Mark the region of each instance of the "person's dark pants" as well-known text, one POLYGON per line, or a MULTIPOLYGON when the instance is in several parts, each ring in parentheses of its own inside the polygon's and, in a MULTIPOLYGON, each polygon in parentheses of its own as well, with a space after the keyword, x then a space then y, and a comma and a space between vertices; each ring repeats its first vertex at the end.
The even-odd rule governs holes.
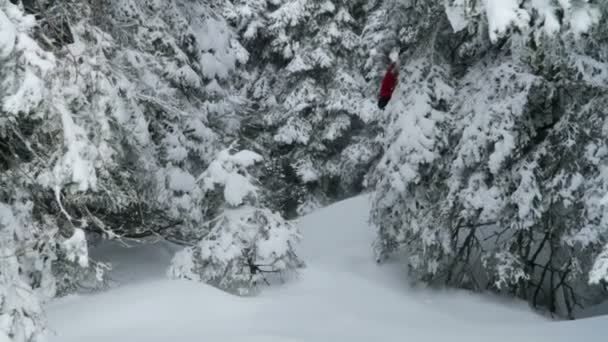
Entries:
POLYGON ((390 97, 380 97, 378 103, 378 107, 383 110, 386 106, 390 100, 390 97))

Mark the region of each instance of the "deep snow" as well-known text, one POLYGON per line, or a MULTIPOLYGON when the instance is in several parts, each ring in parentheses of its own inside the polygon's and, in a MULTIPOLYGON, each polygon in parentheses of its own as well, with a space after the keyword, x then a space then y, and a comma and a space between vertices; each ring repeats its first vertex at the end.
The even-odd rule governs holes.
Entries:
POLYGON ((113 276, 122 285, 101 294, 72 296, 51 303, 47 311, 56 334, 49 339, 53 342, 180 342, 209 341, 214 342, 237 341, 283 342, 296 341, 444 341, 511 341, 550 342, 579 340, 584 342, 605 341, 608 336, 608 316, 575 321, 555 322, 535 314, 524 304, 456 291, 435 291, 408 288, 405 273, 397 264, 375 265, 370 245, 374 235, 366 222, 369 209, 368 196, 361 196, 321 210, 301 219, 299 224, 304 238, 299 254, 308 262, 300 277, 280 286, 264 289, 260 296, 249 298, 235 297, 203 284, 165 279, 165 271, 173 254, 170 246, 142 246, 130 249, 108 246, 95 250, 94 254, 109 257, 116 267, 113 276))

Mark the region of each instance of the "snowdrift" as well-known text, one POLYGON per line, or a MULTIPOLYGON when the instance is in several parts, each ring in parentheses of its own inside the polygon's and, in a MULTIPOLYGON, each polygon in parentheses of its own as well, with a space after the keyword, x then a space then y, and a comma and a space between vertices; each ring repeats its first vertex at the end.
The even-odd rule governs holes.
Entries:
POLYGON ((608 334, 608 316, 568 322, 556 322, 533 313, 525 304, 456 291, 433 291, 408 287, 405 272, 398 264, 376 265, 370 247, 375 233, 368 227, 369 196, 361 196, 318 211, 301 219, 299 225, 304 237, 300 252, 307 264, 300 277, 277 287, 264 289, 260 296, 249 298, 236 297, 200 283, 168 280, 164 276, 173 251, 170 246, 156 245, 126 249, 108 245, 93 252, 98 256, 109 257, 114 264, 113 278, 121 284, 102 294, 71 296, 54 302, 47 308, 53 330, 50 342, 123 342, 258 341, 262 342, 315 341, 455 341, 511 341, 550 342, 579 340, 587 342, 605 341, 608 334))

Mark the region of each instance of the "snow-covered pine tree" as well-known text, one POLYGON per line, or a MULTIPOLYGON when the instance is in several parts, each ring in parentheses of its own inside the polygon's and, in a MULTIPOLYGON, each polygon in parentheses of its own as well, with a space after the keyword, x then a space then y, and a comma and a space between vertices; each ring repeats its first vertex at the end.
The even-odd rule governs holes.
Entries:
MULTIPOLYGON (((87 137, 90 152, 86 153, 93 191, 66 199, 65 205, 70 215, 89 218, 92 231, 129 237, 141 237, 152 234, 181 235, 203 216, 204 207, 200 202, 201 192, 196 188, 193 176, 205 168, 222 143, 220 137, 235 134, 235 108, 239 105, 236 97, 226 96, 226 81, 237 63, 246 61, 247 56, 220 19, 205 4, 149 1, 112 1, 94 3, 98 8, 79 2, 63 2, 57 5, 64 14, 73 21, 71 26, 75 41, 58 52, 66 55, 62 60, 64 73, 53 85, 59 98, 65 98, 66 115, 87 137)), ((63 183, 69 184, 69 167, 63 183)))
MULTIPOLYGON (((111 236, 140 237, 160 233, 166 236, 177 236, 188 234, 195 222, 203 217, 204 207, 200 202, 201 192, 195 188, 192 174, 200 173, 223 144, 222 139, 229 139, 238 132, 237 110, 241 101, 229 90, 236 64, 246 62, 247 54, 234 38, 224 21, 205 4, 145 1, 141 2, 119 1, 86 3, 68 1, 52 3, 43 17, 54 14, 70 22, 72 42, 53 49, 61 65, 49 88, 54 100, 48 116, 59 114, 61 120, 55 120, 49 126, 57 132, 62 132, 68 153, 53 163, 54 167, 38 177, 41 183, 53 190, 61 189, 62 209, 74 221, 88 221, 87 231, 111 236)), ((52 41, 45 30, 39 30, 40 41, 52 41)))
POLYGON ((47 81, 55 72, 57 65, 55 58, 41 48, 32 37, 36 24, 34 17, 25 15, 21 9, 7 0, 0 0, 0 304, 0 335, 5 335, 15 342, 36 341, 44 335, 45 325, 41 304, 53 297, 61 287, 64 277, 73 278, 89 265, 83 231, 75 227, 65 231, 59 230, 57 217, 50 215, 49 202, 44 200, 44 190, 35 178, 50 166, 48 154, 55 152, 50 148, 43 152, 39 149, 53 129, 40 123, 46 117, 40 112, 47 103, 49 94, 45 86, 47 81))
MULTIPOLYGON (((453 91, 447 65, 441 65, 443 56, 437 56, 435 41, 445 28, 440 25, 431 25, 428 19, 443 14, 443 5, 429 1, 414 6, 410 3, 385 1, 370 14, 371 19, 365 30, 365 38, 371 48, 384 37, 393 37, 381 46, 385 46, 382 55, 401 50, 399 85, 390 103, 380 117, 383 128, 384 153, 371 180, 376 189, 372 214, 372 222, 382 221, 382 225, 377 226, 378 236, 374 247, 378 260, 382 260, 391 253, 400 249, 406 241, 415 237, 403 229, 404 221, 419 227, 432 226, 433 217, 426 217, 427 222, 409 222, 407 217, 413 217, 419 211, 429 211, 440 199, 435 196, 442 192, 435 188, 446 186, 439 181, 436 167, 444 154, 443 150, 448 148, 448 139, 451 123, 451 116, 448 111, 453 91), (375 19, 384 17, 391 19, 389 26, 385 27, 375 19)), ((374 57, 371 53, 367 65, 374 66, 374 57)), ((387 62, 380 57, 381 65, 386 67, 387 62)), ((370 74, 382 74, 382 68, 370 74)))
MULTIPOLYGON (((430 35, 438 43, 418 42, 420 46, 432 46, 422 54, 436 65, 448 65, 453 76, 445 107, 452 124, 447 135, 427 134, 423 150, 418 139, 404 145, 394 134, 388 134, 386 151, 399 151, 396 157, 388 153, 385 157, 396 161, 394 167, 378 166, 379 184, 397 184, 401 187, 380 186, 371 217, 379 230, 377 246, 381 257, 408 246, 410 269, 415 279, 479 290, 489 289, 522 297, 537 307, 572 316, 575 306, 593 303, 607 296, 600 288, 587 285, 590 270, 592 283, 599 283, 605 275, 601 251, 606 242, 605 193, 606 137, 605 106, 606 44, 601 43, 602 24, 592 25, 605 19, 606 9, 584 2, 563 2, 558 5, 547 2, 479 2, 453 1, 446 14, 456 32, 446 35, 430 35), (549 13, 560 13, 557 30, 546 26, 554 24, 549 13), (419 151, 427 158, 411 158, 412 153, 419 151), (447 148, 436 151, 447 136, 447 148), (465 7, 474 3, 484 7, 465 7)), ((422 99, 420 107, 401 112, 403 118, 425 111, 427 100, 422 99)), ((403 79, 398 93, 420 80, 403 79)), ((402 119, 414 128, 424 121, 402 119)), ((394 131, 393 124, 387 124, 385 131, 394 131)))
POLYGON ((449 83, 449 76, 442 66, 429 64, 427 60, 421 59, 410 63, 400 71, 405 75, 400 81, 401 85, 395 93, 387 109, 384 120, 386 146, 384 155, 378 164, 376 172, 382 176, 376 181, 376 194, 372 211, 372 222, 382 222, 378 227, 378 238, 374 245, 378 260, 382 260, 389 254, 401 248, 411 239, 423 237, 437 236, 438 241, 447 238, 436 232, 436 218, 431 213, 443 199, 439 197, 444 191, 446 186, 441 180, 442 170, 436 166, 450 161, 443 160, 446 149, 450 148, 448 138, 452 123, 451 115, 447 111, 452 100, 453 90, 449 83), (404 230, 404 225, 410 229, 404 230))
POLYGON ((288 0, 284 1, 231 1, 226 11, 233 25, 240 33, 245 45, 252 56, 248 65, 249 83, 246 89, 248 97, 253 103, 250 116, 244 121, 242 135, 266 152, 267 174, 260 180, 273 191, 272 204, 292 216, 303 213, 328 201, 359 192, 365 175, 380 151, 373 139, 377 133, 373 127, 376 85, 369 89, 361 73, 359 37, 365 15, 362 1, 288 0))
POLYGON ((295 272, 303 264, 295 253, 294 249, 300 238, 296 226, 291 222, 284 220, 281 215, 261 206, 258 200, 262 190, 257 187, 247 169, 262 161, 262 157, 254 152, 244 150, 233 154, 229 149, 220 152, 216 158, 199 178, 205 193, 205 200, 219 204, 212 211, 217 215, 202 225, 204 234, 198 243, 179 252, 174 258, 168 273, 170 277, 202 281, 239 295, 248 295, 263 282, 270 284, 270 280, 295 272))
POLYGON ((236 65, 247 61, 247 53, 238 43, 223 19, 206 4, 150 1, 61 1, 27 2, 0 0, 0 183, 2 267, 1 300, 2 330, 17 342, 35 341, 44 328, 39 302, 53 296, 81 289, 81 281, 99 274, 106 266, 87 258, 87 236, 95 233, 108 238, 124 237, 139 238, 159 234, 169 239, 183 240, 201 234, 199 225, 211 205, 203 202, 203 191, 192 175, 204 171, 223 144, 239 132, 237 110, 241 102, 230 88, 236 65), (24 16, 23 8, 36 15, 24 16))

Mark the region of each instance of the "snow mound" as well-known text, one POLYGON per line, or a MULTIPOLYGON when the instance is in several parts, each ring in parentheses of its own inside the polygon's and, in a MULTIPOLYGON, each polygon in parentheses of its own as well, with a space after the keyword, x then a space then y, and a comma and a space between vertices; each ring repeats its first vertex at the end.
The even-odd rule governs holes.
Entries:
POLYGON ((160 254, 158 246, 139 246, 129 253, 105 246, 102 255, 113 258, 116 280, 124 282, 122 286, 98 295, 70 297, 55 301, 48 309, 51 325, 56 331, 50 342, 131 342, 250 341, 254 342, 357 341, 508 341, 552 342, 580 340, 585 342, 604 341, 608 333, 608 316, 569 322, 553 322, 531 312, 525 304, 458 291, 436 291, 408 288, 404 269, 398 264, 376 265, 370 246, 374 235, 367 222, 369 196, 361 196, 318 211, 301 219, 299 223, 304 239, 299 252, 308 265, 300 278, 279 287, 267 289, 258 297, 248 298, 235 297, 200 283, 163 279, 171 253, 160 254))

